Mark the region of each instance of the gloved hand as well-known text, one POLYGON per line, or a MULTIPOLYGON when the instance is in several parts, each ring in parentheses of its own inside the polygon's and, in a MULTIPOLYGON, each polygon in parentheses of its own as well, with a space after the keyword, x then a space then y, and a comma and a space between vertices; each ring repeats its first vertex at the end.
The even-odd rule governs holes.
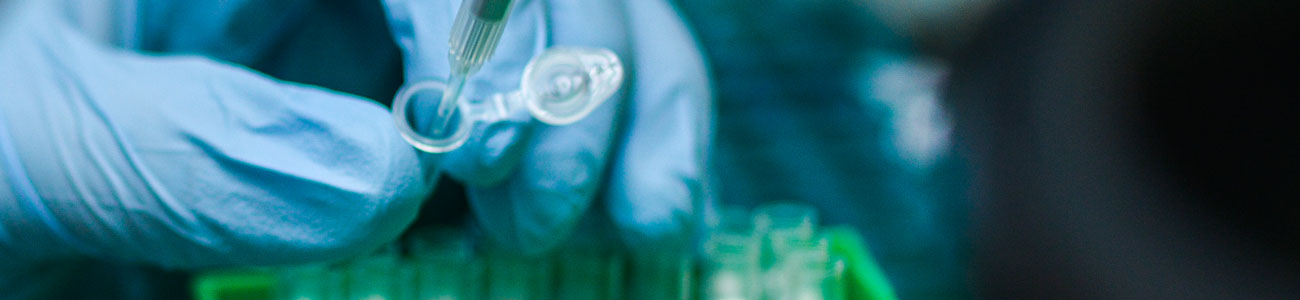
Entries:
MULTIPOLYGON (((127 40, 118 48, 93 41, 67 23, 55 1, 6 1, 0 15, 0 290, 11 293, 3 278, 24 265, 76 257, 90 257, 182 268, 217 265, 280 264, 341 258, 367 251, 393 239, 413 220, 422 199, 432 187, 436 158, 419 154, 399 137, 385 108, 366 99, 314 87, 276 81, 246 69, 198 57, 139 53, 127 40)), ((151 35, 183 35, 197 33, 172 29, 228 26, 230 10, 215 10, 206 18, 179 24, 154 24, 127 18, 121 29, 151 35)), ((172 5, 181 2, 151 1, 143 4, 172 5)))
MULTIPOLYGON (((546 125, 521 114, 510 120, 476 127, 465 145, 446 155, 445 172, 469 185, 472 210, 487 233, 501 245, 528 253, 541 252, 564 240, 596 199, 603 199, 617 230, 631 249, 649 252, 682 247, 692 229, 695 202, 708 201, 703 171, 710 129, 709 88, 700 51, 672 7, 664 0, 518 0, 494 57, 467 82, 470 98, 519 89, 522 70, 529 60, 547 47, 557 45, 606 48, 618 53, 630 75, 619 93, 580 122, 560 127, 546 125)), ((404 54, 407 82, 434 79, 446 81, 450 71, 447 59, 449 34, 460 0, 384 0, 392 32, 404 54)))

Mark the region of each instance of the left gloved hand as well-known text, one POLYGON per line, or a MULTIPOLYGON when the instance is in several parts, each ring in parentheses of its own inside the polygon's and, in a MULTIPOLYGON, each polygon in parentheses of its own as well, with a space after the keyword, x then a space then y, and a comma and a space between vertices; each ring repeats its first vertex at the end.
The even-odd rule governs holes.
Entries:
MULTIPOLYGON (((495 56, 468 82, 471 97, 482 97, 490 93, 517 90, 524 65, 545 48, 556 45, 608 48, 619 55, 630 75, 620 92, 582 121, 566 126, 549 126, 520 115, 513 119, 477 127, 467 143, 444 158, 445 172, 469 185, 472 210, 491 237, 506 247, 532 253, 544 251, 564 239, 596 199, 603 199, 618 231, 630 248, 647 252, 681 247, 693 228, 694 206, 708 200, 704 177, 710 122, 710 93, 700 51, 674 9, 664 0, 518 0, 495 56)), ((430 79, 445 80, 450 71, 447 58, 449 32, 461 1, 384 0, 391 29, 405 56, 407 83, 430 79)))
MULTIPOLYGON (((233 64, 203 57, 143 51, 137 45, 184 38, 134 16, 171 12, 165 5, 184 5, 192 1, 158 1, 115 5, 126 23, 104 28, 142 34, 134 38, 120 39, 110 45, 64 18, 65 7, 54 1, 28 0, 0 4, 0 291, 9 292, 6 277, 29 275, 16 269, 86 258, 157 265, 170 268, 303 263, 356 256, 393 240, 410 224, 433 183, 437 157, 418 153, 401 140, 386 109, 370 100, 322 88, 278 80, 233 64)), ((169 25, 182 28, 225 28, 232 12, 232 2, 192 2, 211 6, 210 18, 169 25)))

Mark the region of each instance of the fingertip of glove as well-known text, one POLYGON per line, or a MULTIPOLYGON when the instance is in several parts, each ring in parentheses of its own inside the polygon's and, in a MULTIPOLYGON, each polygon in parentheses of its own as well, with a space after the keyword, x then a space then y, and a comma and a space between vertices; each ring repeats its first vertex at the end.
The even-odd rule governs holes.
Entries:
POLYGON ((531 199, 521 200, 517 197, 506 197, 513 191, 506 189, 471 189, 471 205, 491 249, 503 250, 510 253, 530 256, 544 253, 555 246, 557 238, 563 236, 563 226, 557 226, 557 220, 553 214, 557 206, 539 208, 520 201, 532 201, 531 199))
POLYGON ((489 188, 475 188, 470 191, 475 213, 491 239, 501 247, 517 253, 528 255, 544 253, 555 247, 571 233, 586 212, 592 201, 596 177, 601 168, 593 154, 580 152, 563 155, 549 155, 547 151, 529 153, 528 162, 517 175, 500 186, 489 188))
POLYGON ((627 174, 616 176, 614 185, 610 190, 609 212, 620 235, 629 249, 639 249, 633 251, 666 251, 680 248, 685 246, 693 229, 695 189, 691 186, 690 181, 671 176, 661 177, 627 174))
POLYGON ((500 182, 512 174, 519 162, 523 156, 522 146, 527 144, 531 125, 526 121, 508 120, 487 124, 476 130, 480 133, 473 135, 470 142, 450 154, 443 167, 455 178, 467 184, 474 186, 490 186, 500 182))
POLYGON ((639 219, 644 221, 616 221, 615 225, 626 246, 634 252, 641 253, 662 252, 679 250, 685 246, 690 233, 689 220, 689 214, 683 211, 675 211, 666 215, 648 216, 639 219))

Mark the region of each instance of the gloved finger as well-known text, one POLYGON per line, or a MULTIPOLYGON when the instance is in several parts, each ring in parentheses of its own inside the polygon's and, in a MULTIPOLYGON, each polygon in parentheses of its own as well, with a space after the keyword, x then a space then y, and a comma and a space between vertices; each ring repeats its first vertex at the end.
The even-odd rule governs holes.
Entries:
MULTIPOLYGON (((430 79, 446 82, 451 71, 448 59, 448 43, 453 22, 462 1, 385 0, 385 8, 389 18, 390 29, 404 55, 407 84, 430 79)), ((465 99, 486 99, 493 94, 519 90, 524 66, 546 46, 547 34, 542 1, 516 0, 515 6, 494 55, 479 71, 468 80, 465 95, 465 99)), ((518 113, 493 124, 477 124, 463 146, 447 154, 442 167, 450 175, 470 185, 484 185, 495 184, 511 173, 522 155, 522 146, 529 139, 532 125, 528 114, 518 113)))
POLYGON ((711 93, 702 54, 682 21, 670 4, 662 0, 626 1, 627 10, 634 13, 629 16, 630 35, 633 39, 637 79, 633 84, 629 112, 628 133, 614 160, 607 193, 609 213, 629 249, 645 253, 659 252, 684 247, 693 229, 694 207, 706 207, 712 199, 707 191, 705 170, 711 136, 711 93))
POLYGON ((63 0, 55 1, 69 24, 94 41, 134 50, 202 55, 220 60, 246 64, 251 63, 275 45, 306 16, 316 2, 308 0, 255 1, 247 0, 203 1, 173 0, 108 0, 91 2, 63 0))
MULTIPOLYGON (((563 126, 538 125, 532 139, 528 141, 518 166, 505 180, 495 185, 470 187, 471 203, 474 212, 487 232, 504 246, 530 253, 539 253, 552 247, 574 228, 593 200, 602 182, 614 140, 621 106, 628 85, 626 80, 622 89, 584 119, 575 123, 563 126)), ((626 60, 630 55, 623 5, 616 1, 590 0, 548 0, 547 18, 554 45, 595 47, 610 49, 626 60)))
POLYGON ((105 0, 92 2, 73 0, 46 0, 62 7, 62 14, 73 26, 93 40, 127 49, 157 53, 197 55, 245 66, 283 80, 314 84, 386 102, 400 79, 400 53, 389 35, 387 23, 380 1, 334 1, 288 0, 264 1, 236 0, 208 1, 174 0, 105 0))
POLYGON ((339 258, 367 251, 396 237, 413 218, 422 197, 431 187, 434 158, 422 158, 399 138, 386 109, 365 99, 313 87, 279 82, 247 70, 201 58, 144 56, 99 46, 58 22, 26 22, 0 48, 0 92, 5 98, 0 107, 9 128, 23 125, 24 134, 11 135, 33 196, 19 198, 1 223, 16 241, 11 252, 25 259, 39 260, 70 256, 89 256, 178 267, 290 263, 339 258))

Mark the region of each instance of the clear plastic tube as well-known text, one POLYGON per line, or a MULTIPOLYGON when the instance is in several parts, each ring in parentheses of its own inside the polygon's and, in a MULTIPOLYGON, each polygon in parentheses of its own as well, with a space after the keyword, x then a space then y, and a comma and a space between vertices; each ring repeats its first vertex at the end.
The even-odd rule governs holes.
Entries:
POLYGON ((814 238, 818 222, 818 216, 815 208, 805 204, 785 202, 776 202, 762 205, 757 208, 754 215, 754 222, 757 233, 763 235, 763 265, 768 268, 774 264, 773 259, 783 257, 792 250, 792 244, 803 242, 814 238))
POLYGON ((757 230, 764 234, 790 234, 782 238, 801 239, 808 239, 813 237, 818 221, 818 216, 815 208, 805 204, 786 202, 776 202, 762 205, 755 210, 754 221, 757 230))
POLYGON ((407 276, 400 271, 398 254, 395 248, 390 245, 376 253, 350 262, 346 265, 348 281, 348 299, 355 300, 380 300, 403 299, 406 284, 401 279, 407 276))
POLYGON ((793 242, 790 249, 769 272, 770 276, 775 277, 774 281, 780 282, 779 290, 769 295, 769 299, 784 300, 826 300, 828 295, 833 295, 832 291, 827 288, 834 282, 831 274, 834 274, 829 253, 828 242, 824 236, 811 239, 793 242))
POLYGON ((628 285, 624 299, 637 300, 686 300, 691 299, 695 279, 693 275, 693 261, 684 253, 660 253, 656 255, 633 257, 629 261, 628 285))
POLYGON ((569 249, 564 253, 559 255, 557 260, 558 276, 556 283, 555 299, 578 300, 589 300, 618 299, 622 297, 623 269, 622 260, 618 256, 575 249, 569 249))
POLYGON ((446 114, 437 112, 437 107, 449 102, 444 97, 449 88, 446 83, 433 80, 417 82, 401 88, 393 104, 394 119, 399 132, 410 144, 425 152, 444 153, 459 148, 468 138, 475 123, 490 123, 504 119, 518 111, 526 109, 535 119, 551 125, 566 125, 584 118, 615 93, 621 86, 624 79, 623 66, 617 55, 606 49, 571 47, 551 47, 534 59, 526 66, 521 83, 521 90, 494 94, 486 99, 469 99, 454 101, 454 109, 446 114), (445 123, 445 130, 438 130, 445 123))
MULTIPOLYGON (((799 265, 801 257, 817 251, 806 249, 810 247, 816 248, 816 231, 818 220, 816 209, 806 204, 786 202, 777 202, 760 205, 755 211, 754 218, 755 229, 763 236, 761 265, 763 266, 763 293, 767 299, 797 299, 790 296, 799 283, 795 282, 794 274, 802 272, 802 269, 790 267, 799 265)), ((820 250, 825 253, 825 247, 820 250)))
POLYGON ((425 230, 412 234, 409 257, 415 269, 414 277, 412 281, 417 299, 440 300, 460 300, 471 299, 479 289, 480 273, 473 263, 471 249, 463 233, 453 230, 425 230))
POLYGON ((761 291, 760 236, 756 235, 748 212, 739 208, 728 207, 722 210, 719 221, 704 244, 706 259, 704 267, 702 298, 706 300, 758 300, 761 291))
POLYGON ((482 299, 489 300, 548 299, 553 285, 551 281, 552 268, 551 261, 545 258, 532 258, 503 254, 499 255, 491 255, 485 258, 486 273, 485 294, 482 299))
POLYGON ((327 265, 321 264, 310 264, 285 268, 276 273, 277 283, 274 293, 278 299, 294 300, 338 299, 343 296, 338 287, 340 282, 332 282, 330 277, 341 277, 331 273, 327 265))

